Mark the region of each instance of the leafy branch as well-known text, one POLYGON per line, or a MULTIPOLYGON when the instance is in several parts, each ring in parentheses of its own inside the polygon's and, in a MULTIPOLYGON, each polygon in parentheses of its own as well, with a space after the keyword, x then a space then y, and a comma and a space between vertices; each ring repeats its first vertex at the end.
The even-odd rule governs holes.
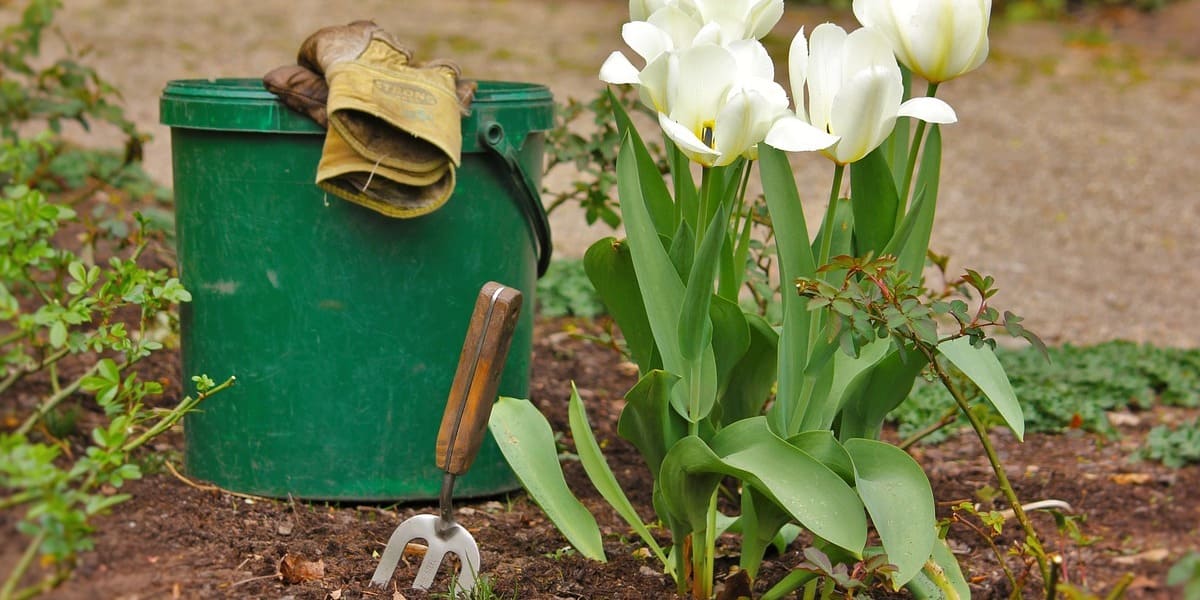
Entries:
POLYGON ((953 397, 958 411, 965 416, 978 438, 1002 492, 1026 535, 1025 548, 1037 559, 1049 599, 1053 595, 1052 566, 992 444, 987 426, 974 410, 961 387, 942 364, 939 346, 965 337, 973 347, 995 348, 996 341, 988 335, 990 331, 1002 330, 1009 335, 1025 339, 1045 353, 1045 346, 1039 338, 1021 325, 1021 318, 1008 311, 1001 313, 988 303, 996 292, 993 278, 968 269, 958 283, 978 300, 978 307, 972 311, 965 300, 930 300, 928 291, 913 279, 910 273, 896 269, 897 259, 889 255, 868 257, 838 256, 818 270, 817 277, 797 279, 795 286, 799 295, 807 299, 809 310, 830 313, 826 334, 827 342, 836 342, 848 355, 857 356, 865 345, 878 339, 891 338, 895 344, 917 351, 927 360, 930 375, 940 381, 953 397), (952 330, 942 336, 938 324, 939 317, 952 330))

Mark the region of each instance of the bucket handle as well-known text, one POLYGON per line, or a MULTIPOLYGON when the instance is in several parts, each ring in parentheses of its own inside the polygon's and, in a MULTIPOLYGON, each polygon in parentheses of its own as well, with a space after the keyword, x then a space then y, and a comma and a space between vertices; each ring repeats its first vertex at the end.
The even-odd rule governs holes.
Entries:
POLYGON ((492 151, 506 163, 515 188, 522 196, 521 208, 538 241, 537 274, 539 278, 544 275, 549 265, 552 252, 550 225, 536 185, 528 173, 521 165, 518 159, 517 150, 508 139, 501 124, 495 121, 487 121, 480 129, 480 139, 483 145, 492 151))

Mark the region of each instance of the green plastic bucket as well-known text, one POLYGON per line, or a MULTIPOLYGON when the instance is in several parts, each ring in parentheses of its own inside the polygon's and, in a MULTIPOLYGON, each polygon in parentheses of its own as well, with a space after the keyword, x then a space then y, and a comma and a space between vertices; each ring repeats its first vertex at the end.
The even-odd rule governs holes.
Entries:
MULTIPOLYGON (((428 216, 407 220, 392 219, 326 194, 313 183, 325 132, 309 119, 285 108, 255 79, 170 81, 160 98, 161 122, 171 127, 179 270, 193 300, 181 308, 182 358, 184 375, 207 374, 217 381, 236 375, 236 386, 208 400, 185 419, 186 465, 190 474, 231 490, 267 496, 333 500, 408 500, 437 498, 442 478, 433 461, 436 435, 476 295, 490 279, 521 290, 527 296, 499 388, 502 395, 528 397, 535 281, 549 261, 550 243, 545 213, 536 192, 542 169, 544 134, 553 124, 553 97, 543 85, 482 81, 470 115, 462 120, 463 154, 456 191, 444 207, 428 216)), ((472 468, 455 487, 460 496, 482 496, 516 489, 517 483, 494 442, 488 438, 472 468)))

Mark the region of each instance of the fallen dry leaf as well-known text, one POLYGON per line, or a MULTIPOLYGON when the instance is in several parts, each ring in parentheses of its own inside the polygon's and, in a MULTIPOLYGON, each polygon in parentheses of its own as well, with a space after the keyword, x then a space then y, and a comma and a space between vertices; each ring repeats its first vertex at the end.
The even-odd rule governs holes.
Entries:
POLYGON ((1111 562, 1122 565, 1132 565, 1144 562, 1161 562, 1165 560, 1169 557, 1169 551, 1164 548, 1159 548, 1127 556, 1116 557, 1111 562))
POLYGON ((294 584, 318 580, 324 578, 324 565, 323 560, 309 561, 291 554, 285 554, 278 566, 279 573, 284 583, 294 584))
POLYGON ((1143 485, 1152 482, 1152 475, 1145 473, 1118 473, 1110 476, 1110 480, 1119 485, 1143 485))
POLYGON ((1159 588, 1162 582, 1151 579, 1141 575, 1137 575, 1130 584, 1128 589, 1133 590, 1154 590, 1159 588))

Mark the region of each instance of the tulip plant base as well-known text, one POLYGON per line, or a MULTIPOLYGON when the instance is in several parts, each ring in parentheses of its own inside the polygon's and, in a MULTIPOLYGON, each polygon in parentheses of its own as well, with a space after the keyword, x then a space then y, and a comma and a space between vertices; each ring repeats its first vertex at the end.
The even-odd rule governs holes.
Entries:
MULTIPOLYGON (((100 598, 400 598, 367 588, 380 552, 393 528, 406 517, 430 510, 430 506, 336 506, 240 497, 219 491, 195 489, 164 470, 124 486, 135 497, 99 521, 95 552, 84 555, 75 576, 47 598, 70 600, 100 598), (285 555, 289 563, 322 561, 319 577, 277 577, 285 555)), ((1121 441, 1105 441, 1093 435, 1029 435, 1024 445, 1001 433, 994 436, 1022 500, 1063 499, 1086 516, 1082 532, 1100 539, 1082 548, 1057 532, 1051 516, 1036 512, 1033 518, 1050 550, 1065 549, 1067 578, 1105 592, 1126 572, 1135 575, 1127 598, 1175 598, 1176 591, 1163 586, 1167 569, 1185 553, 1200 546, 1200 467, 1173 470, 1153 463, 1129 463, 1126 457, 1158 417, 1140 414, 1137 425, 1121 425, 1121 441)), ((529 599, 578 598, 611 599, 673 598, 674 586, 590 486, 578 462, 564 461, 567 481, 602 525, 608 564, 593 563, 572 551, 536 505, 521 494, 456 504, 459 520, 472 531, 480 546, 485 571, 499 597, 529 599)), ((556 320, 537 323, 531 395, 557 431, 567 430, 567 394, 574 379, 614 473, 646 518, 650 515, 649 478, 635 451, 614 433, 623 393, 635 380, 613 350, 565 334, 567 322, 556 320)), ((975 499, 994 482, 976 442, 966 434, 941 445, 920 447, 913 453, 929 474, 942 517, 957 500, 975 499)), ((1007 583, 992 553, 977 535, 960 526, 951 529, 951 544, 972 583, 975 598, 1007 598, 1007 583)), ((755 589, 760 593, 800 560, 802 537, 783 554, 768 554, 755 589)), ((12 513, 0 513, 0 564, 13 564, 21 551, 12 513)), ((401 563, 394 582, 410 582, 420 560, 401 563)), ((736 555, 718 558, 718 577, 737 563, 736 555)), ((571 322, 571 327, 599 335, 602 330, 591 322, 571 322)), ((1000 545, 1012 544, 1019 532, 1015 524, 1006 529, 1000 545)), ((177 372, 176 364, 151 364, 159 375, 177 372)), ((402 598, 426 598, 425 593, 400 588, 402 598)), ((433 590, 447 589, 443 572, 433 590)), ((731 541, 718 546, 733 553, 738 546, 731 541)), ((907 597, 873 591, 874 598, 907 597)))

